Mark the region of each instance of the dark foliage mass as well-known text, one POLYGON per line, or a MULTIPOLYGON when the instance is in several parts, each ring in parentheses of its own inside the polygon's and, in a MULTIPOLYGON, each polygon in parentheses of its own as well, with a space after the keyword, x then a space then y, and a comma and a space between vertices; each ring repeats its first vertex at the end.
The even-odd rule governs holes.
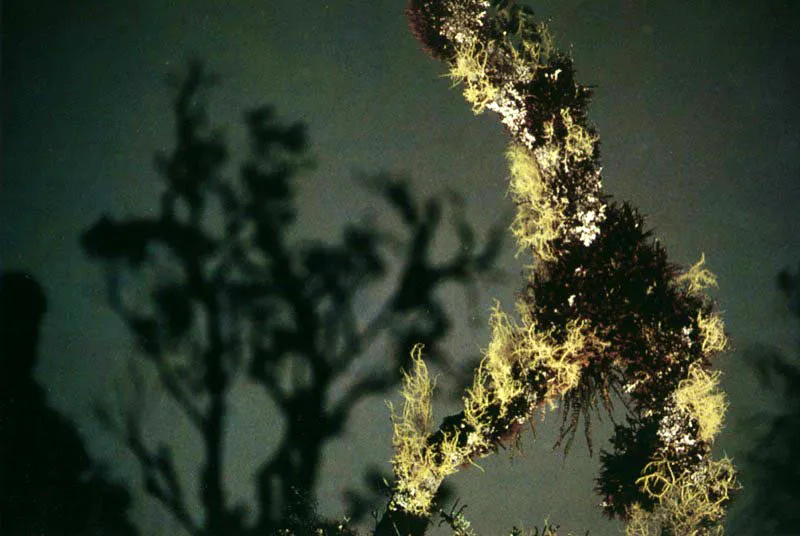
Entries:
MULTIPOLYGON (((568 446, 581 416, 585 419, 587 440, 591 451, 591 440, 587 430, 590 412, 600 403, 610 412, 613 396, 623 396, 621 388, 631 378, 656 378, 660 380, 629 391, 629 397, 641 413, 649 411, 658 416, 670 394, 685 375, 690 363, 702 358, 701 345, 695 344, 687 349, 681 333, 686 325, 697 331, 697 311, 709 315, 712 305, 702 297, 684 292, 674 284, 679 268, 668 262, 666 251, 645 227, 643 217, 629 205, 610 203, 599 238, 589 247, 572 249, 549 267, 547 275, 532 282, 526 292, 528 307, 544 325, 562 328, 578 313, 596 326, 602 339, 611 343, 608 349, 592 359, 585 368, 579 386, 565 395, 562 434, 568 446), (617 363, 626 363, 622 370, 617 363)), ((650 417, 656 423, 659 417, 650 417)))
POLYGON ((52 535, 92 535, 133 536, 137 533, 127 516, 130 499, 127 489, 109 480, 100 469, 93 465, 75 428, 60 414, 48 406, 45 393, 34 378, 41 321, 46 311, 46 300, 40 285, 29 275, 16 272, 0 273, 0 491, 0 534, 11 536, 52 535))
MULTIPOLYGON (((271 106, 260 107, 245 114, 250 153, 232 177, 226 165, 230 151, 223 138, 209 124, 204 103, 205 90, 214 80, 200 64, 194 64, 178 87, 173 109, 176 135, 175 148, 155 159, 163 184, 159 207, 147 215, 124 219, 102 216, 80 238, 85 253, 105 266, 110 304, 128 327, 144 359, 155 370, 162 390, 176 402, 198 435, 203 454, 199 489, 202 517, 189 510, 183 483, 171 445, 148 446, 140 408, 123 407, 121 418, 109 407, 100 408, 101 417, 118 432, 139 462, 149 494, 171 513, 187 533, 199 535, 271 534, 280 530, 301 533, 317 522, 313 504, 324 445, 343 433, 354 405, 397 384, 413 343, 424 343, 442 364, 446 358, 439 345, 451 325, 437 290, 446 282, 472 286, 476 277, 491 273, 500 245, 500 229, 481 244, 456 205, 454 223, 460 243, 449 258, 434 261, 432 251, 446 205, 441 198, 416 199, 406 178, 386 174, 366 179, 367 190, 387 207, 379 221, 400 221, 392 227, 352 221, 346 224, 339 243, 296 241, 295 178, 310 167, 305 125, 280 121, 271 106), (231 504, 226 489, 225 447, 232 387, 244 377, 261 386, 280 411, 284 424, 277 448, 253 471, 257 490, 256 523, 245 522, 245 507, 231 504), (390 286, 395 283, 373 317, 365 317, 357 304, 366 290, 379 285, 390 286), (377 360, 366 354, 379 339, 391 347, 385 359, 377 360)), ((371 498, 350 490, 351 520, 365 516, 373 506, 371 498)), ((373 489, 379 476, 368 474, 373 489)))

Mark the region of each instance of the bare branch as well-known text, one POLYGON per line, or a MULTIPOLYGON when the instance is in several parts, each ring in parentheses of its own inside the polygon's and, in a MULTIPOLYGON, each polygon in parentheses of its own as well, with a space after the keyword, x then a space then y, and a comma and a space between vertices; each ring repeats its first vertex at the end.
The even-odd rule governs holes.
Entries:
POLYGON ((152 359, 155 364, 159 380, 164 389, 169 393, 196 428, 202 429, 204 419, 202 414, 188 394, 173 370, 167 364, 162 356, 152 359))
POLYGON ((133 429, 129 428, 125 438, 126 445, 138 461, 144 477, 146 491, 166 508, 188 533, 195 535, 200 534, 200 529, 189 513, 184 500, 183 491, 176 474, 172 457, 168 448, 162 446, 157 454, 152 452, 145 446, 141 436, 141 431, 138 426, 133 429))

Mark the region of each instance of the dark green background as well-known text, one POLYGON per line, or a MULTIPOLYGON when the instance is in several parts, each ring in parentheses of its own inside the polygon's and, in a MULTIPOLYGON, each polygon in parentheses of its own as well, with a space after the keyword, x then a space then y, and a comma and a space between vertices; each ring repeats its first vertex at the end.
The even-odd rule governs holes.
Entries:
MULTIPOLYGON (((442 67, 424 55, 407 30, 402 0, 184 1, 17 0, 3 2, 2 80, 3 84, 2 181, 0 185, 0 269, 29 269, 43 284, 50 300, 38 372, 53 405, 75 419, 92 452, 135 487, 136 513, 146 534, 172 534, 173 527, 158 507, 143 499, 135 467, 123 449, 90 418, 92 401, 113 398, 132 350, 126 332, 105 304, 100 271, 83 258, 77 244, 78 234, 102 213, 132 214, 155 206, 159 185, 151 165, 153 152, 172 143, 165 74, 180 71, 191 57, 204 58, 223 82, 212 94, 211 113, 234 143, 242 141, 241 111, 259 103, 274 103, 284 119, 308 121, 318 170, 301 178, 298 236, 333 237, 342 222, 364 215, 370 201, 352 179, 353 172, 394 171, 409 173, 421 193, 457 190, 466 196, 469 217, 484 229, 510 214, 510 200, 505 196, 504 133, 493 116, 475 117, 442 75, 442 67)), ((792 326, 772 282, 777 271, 800 261, 800 129, 796 95, 800 69, 800 1, 615 0, 611 1, 547 0, 531 6, 550 21, 559 43, 572 49, 581 82, 598 87, 591 115, 601 132, 604 190, 641 208, 676 262, 692 263, 703 253, 720 280, 718 296, 736 351, 720 359, 731 404, 728 425, 719 442, 720 451, 739 456, 752 431, 745 419, 770 401, 741 362, 741 353, 756 342, 792 348, 792 326)), ((578 446, 565 462, 550 450, 550 424, 535 445, 526 437, 526 456, 509 461, 501 455, 453 479, 476 529, 490 535, 519 522, 531 527, 547 517, 574 531, 591 528, 593 535, 615 534, 619 526, 602 521, 591 488, 596 465, 578 446)), ((391 455, 388 413, 380 398, 359 409, 345 438, 328 449, 320 497, 323 514, 340 512, 339 491, 356 483, 364 461, 385 462, 391 455)), ((258 389, 244 384, 238 391, 229 446, 232 493, 243 500, 252 494, 252 466, 270 450, 272 429, 282 425, 258 389)), ((510 246, 501 262, 510 275, 506 285, 487 285, 479 310, 471 312, 454 293, 454 320, 461 326, 449 346, 455 355, 471 353, 489 342, 483 318, 493 296, 511 308, 524 256, 515 259, 510 246)), ((174 425, 170 408, 154 403, 149 414, 154 437, 171 437, 180 447, 187 474, 193 477, 194 441, 174 425)))

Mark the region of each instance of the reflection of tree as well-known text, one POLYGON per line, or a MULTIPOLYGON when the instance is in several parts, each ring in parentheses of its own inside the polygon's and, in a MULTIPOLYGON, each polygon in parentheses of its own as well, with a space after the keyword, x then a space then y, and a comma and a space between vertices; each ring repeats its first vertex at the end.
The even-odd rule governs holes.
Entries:
POLYGON ((200 490, 202 521, 190 512, 172 448, 166 444, 154 449, 145 441, 142 419, 136 407, 129 407, 118 428, 143 470, 148 494, 158 500, 190 534, 227 535, 245 532, 243 514, 226 498, 224 450, 231 390, 241 372, 260 384, 278 407, 286 424, 278 447, 258 470, 259 510, 254 531, 267 535, 282 526, 296 531, 314 517, 312 508, 322 449, 329 440, 340 435, 355 404, 396 384, 411 343, 422 342, 434 350, 450 326, 436 291, 445 282, 471 283, 475 276, 489 272, 499 248, 498 232, 482 247, 477 247, 473 232, 456 210, 455 224, 460 246, 452 257, 440 263, 432 260, 432 245, 439 226, 442 203, 437 198, 417 203, 405 181, 388 175, 369 181, 374 192, 392 208, 405 233, 385 232, 367 224, 347 224, 341 244, 295 244, 289 237, 295 214, 292 179, 307 166, 305 127, 281 124, 267 106, 246 114, 251 153, 233 180, 222 172, 229 151, 221 138, 208 128, 202 94, 212 80, 202 68, 194 64, 178 89, 174 107, 178 143, 170 154, 158 158, 157 165, 165 184, 159 208, 151 215, 119 221, 104 216, 85 232, 81 242, 88 255, 103 262, 107 276, 110 303, 129 328, 148 363, 155 369, 162 388, 177 404, 199 435, 203 450, 200 490), (366 289, 397 272, 399 281, 375 315, 366 318, 357 304, 366 289), (364 353, 383 335, 397 346, 385 362, 371 362, 364 353), (333 387, 344 382, 344 394, 336 395, 333 387), (394 246, 398 258, 386 258, 394 246))
POLYGON ((40 286, 27 274, 7 272, 0 276, 0 429, 0 534, 12 536, 47 535, 132 535, 137 534, 126 517, 129 497, 125 489, 108 481, 91 463, 84 447, 73 426, 47 405, 43 391, 36 383, 33 374, 38 354, 39 327, 46 308, 45 297, 40 286))
MULTIPOLYGON (((749 534, 796 534, 800 527, 800 487, 800 464, 796 455, 800 450, 800 361, 797 357, 793 359, 774 350, 765 349, 751 354, 752 362, 764 387, 775 394, 777 402, 774 412, 758 419, 766 424, 763 432, 759 435, 746 458, 743 474, 747 476, 746 486, 750 502, 744 505, 736 520, 742 525, 733 528, 749 534)), ((778 278, 779 287, 785 296, 792 315, 800 321, 800 271, 793 274, 785 270, 778 278)))

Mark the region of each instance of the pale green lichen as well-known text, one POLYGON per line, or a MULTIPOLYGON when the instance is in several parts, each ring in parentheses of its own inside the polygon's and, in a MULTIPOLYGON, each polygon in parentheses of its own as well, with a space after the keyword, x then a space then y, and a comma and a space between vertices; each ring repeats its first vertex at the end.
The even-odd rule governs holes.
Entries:
POLYGON ((702 460, 699 466, 692 471, 685 471, 679 475, 675 474, 670 463, 664 459, 654 461, 646 466, 642 477, 638 480, 644 492, 657 500, 657 504, 651 513, 646 512, 636 504, 629 512, 629 520, 626 526, 626 536, 657 536, 665 533, 692 536, 717 536, 723 534, 722 520, 732 492, 740 487, 733 464, 729 458, 725 457, 719 460, 702 460))
POLYGON ((509 192, 517 207, 516 215, 511 226, 511 231, 518 245, 520 251, 530 249, 536 258, 543 261, 554 261, 556 257, 551 244, 559 235, 559 229, 563 225, 566 203, 555 199, 551 190, 543 178, 537 160, 526 147, 518 144, 512 144, 506 153, 510 172, 509 192))
POLYGON ((724 329, 724 323, 721 318, 716 312, 705 316, 701 311, 697 317, 697 322, 701 343, 701 350, 706 354, 721 352, 725 350, 728 344, 726 335, 724 329))
POLYGON ((711 372, 706 370, 698 364, 693 364, 689 370, 687 378, 681 381, 673 395, 677 408, 688 413, 698 422, 700 439, 710 442, 717 436, 722 427, 727 406, 724 393, 720 390, 719 379, 721 373, 717 371, 711 372))
POLYGON ((598 139, 597 135, 592 133, 586 128, 574 120, 569 108, 564 108, 560 110, 560 114, 562 121, 567 133, 564 142, 564 166, 567 167, 567 157, 571 157, 577 162, 588 160, 593 158, 596 143, 598 139))
POLYGON ((497 97, 499 90, 492 82, 487 72, 488 54, 484 46, 472 38, 457 45, 453 59, 450 65, 449 77, 453 80, 454 84, 463 83, 464 87, 463 94, 466 100, 472 105, 472 109, 475 114, 482 113, 486 106, 497 97))
POLYGON ((705 267, 705 257, 703 253, 700 260, 689 268, 687 271, 676 278, 676 282, 680 285, 685 287, 690 294, 702 294, 707 288, 717 287, 717 279, 714 273, 705 267))
POLYGON ((454 473, 462 462, 463 456, 458 447, 458 435, 447 436, 439 445, 438 452, 429 447, 426 440, 432 429, 432 409, 431 400, 434 384, 429 375, 428 370, 421 356, 422 346, 417 344, 412 351, 412 363, 411 372, 404 374, 401 392, 404 402, 402 415, 398 417, 392 409, 392 419, 394 431, 393 445, 395 450, 395 455, 392 462, 396 480, 396 492, 393 500, 396 506, 416 515, 429 516, 434 497, 445 476, 454 473))

